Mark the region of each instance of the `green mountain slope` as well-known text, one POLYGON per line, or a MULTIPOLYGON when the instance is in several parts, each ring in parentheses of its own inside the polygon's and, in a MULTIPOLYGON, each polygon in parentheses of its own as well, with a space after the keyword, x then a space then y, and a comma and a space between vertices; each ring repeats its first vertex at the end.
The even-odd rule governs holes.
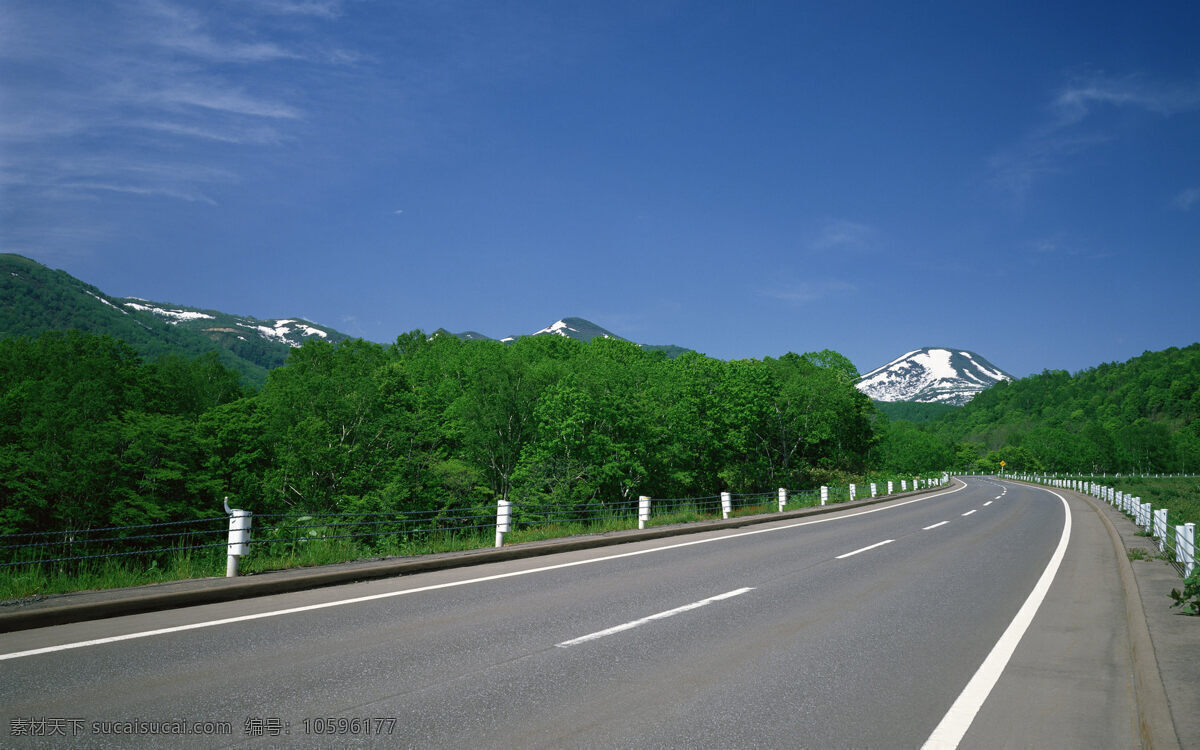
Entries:
POLYGON ((170 353, 196 356, 215 351, 223 364, 239 373, 247 384, 262 384, 269 370, 284 363, 291 349, 313 335, 334 342, 349 338, 338 331, 301 320, 267 320, 138 299, 113 297, 61 270, 53 270, 27 258, 13 254, 0 254, 0 336, 35 336, 43 331, 72 329, 105 335, 126 342, 143 356, 151 359, 170 353))
POLYGON ((1017 452, 1031 460, 1034 468, 1065 471, 1126 472, 1177 472, 1192 473, 1200 471, 1200 343, 1145 354, 1122 363, 1104 364, 1072 375, 1064 371, 1047 371, 1011 382, 1000 382, 975 397, 970 403, 943 416, 928 427, 948 442, 961 442, 1017 452))

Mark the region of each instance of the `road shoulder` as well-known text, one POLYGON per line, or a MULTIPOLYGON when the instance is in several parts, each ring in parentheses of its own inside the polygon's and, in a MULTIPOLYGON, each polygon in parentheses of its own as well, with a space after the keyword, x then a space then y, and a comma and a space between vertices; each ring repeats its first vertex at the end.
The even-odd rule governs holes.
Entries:
POLYGON ((1170 564, 1161 559, 1157 544, 1152 538, 1138 535, 1139 528, 1118 510, 1089 496, 1069 493, 1085 498, 1110 525, 1123 555, 1118 562, 1128 569, 1132 582, 1132 598, 1136 598, 1136 614, 1141 616, 1152 646, 1151 653, 1170 715, 1157 717, 1159 722, 1173 722, 1176 745, 1156 744, 1152 747, 1200 747, 1200 685, 1197 681, 1197 670, 1200 666, 1200 617, 1184 615, 1179 608, 1171 608, 1170 589, 1182 587, 1180 575, 1170 564), (1147 559, 1129 560, 1132 550, 1142 550, 1133 554, 1147 559))

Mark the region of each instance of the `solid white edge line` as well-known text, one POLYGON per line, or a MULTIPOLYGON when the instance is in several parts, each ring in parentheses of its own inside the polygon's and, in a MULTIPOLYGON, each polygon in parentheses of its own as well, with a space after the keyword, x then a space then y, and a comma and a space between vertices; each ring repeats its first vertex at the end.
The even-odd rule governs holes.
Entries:
POLYGON ((836 556, 835 559, 844 559, 881 546, 894 542, 894 539, 888 539, 853 551, 845 554, 836 556))
POLYGON ((1045 598, 1063 560, 1071 536, 1072 520, 1070 508, 1064 497, 1050 490, 1045 490, 1060 499, 1065 513, 1064 526, 1059 542, 1045 569, 1017 614, 951 707, 923 745, 922 750, 947 750, 957 747, 1003 672, 1045 598))
POLYGON ((964 482, 962 486, 896 503, 847 514, 835 514, 822 518, 696 540, 588 559, 426 586, 247 615, 189 624, 39 648, 24 651, 0 654, 0 661, 104 644, 223 625, 401 596, 440 589, 449 588, 630 557, 731 539, 835 521, 884 511, 958 492, 968 487, 964 482))
POLYGON ((560 648, 565 648, 635 628, 653 621, 664 619, 688 611, 702 607, 717 601, 728 599, 754 590, 752 586, 739 589, 705 599, 599 631, 555 644, 560 648))
POLYGON ((925 527, 921 530, 929 530, 934 529, 947 524, 951 522, 948 521, 943 521, 938 523, 925 527))

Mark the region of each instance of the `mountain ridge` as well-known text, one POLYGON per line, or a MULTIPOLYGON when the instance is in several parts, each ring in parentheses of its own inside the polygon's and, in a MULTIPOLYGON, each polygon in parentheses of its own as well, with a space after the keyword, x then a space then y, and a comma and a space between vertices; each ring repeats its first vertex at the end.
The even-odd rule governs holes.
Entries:
MULTIPOLYGON (((565 317, 548 326, 530 334, 513 335, 498 339, 503 343, 509 343, 522 336, 556 335, 582 341, 586 343, 596 338, 608 338, 624 341, 629 340, 610 331, 591 321, 578 317, 565 317)), ((632 342, 647 351, 661 351, 668 357, 673 358, 692 350, 675 345, 654 345, 632 342)), ((453 335, 465 340, 491 339, 475 331, 464 331, 453 335)))
MULTIPOLYGON (((47 330, 78 329, 123 340, 145 357, 174 353, 196 356, 215 353, 223 364, 240 373, 246 383, 262 385, 269 370, 284 364, 291 349, 314 337, 334 343, 353 338, 342 332, 300 317, 263 319, 192 306, 150 301, 139 297, 114 297, 62 270, 54 270, 21 255, 0 253, 0 336, 35 336, 47 330)), ((857 387, 877 401, 963 404, 992 383, 1014 378, 979 355, 964 349, 928 347, 906 354, 862 376, 857 387), (934 377, 933 371, 955 369, 953 377, 934 377), (910 360, 923 354, 925 363, 914 365, 910 360), (930 357, 930 352, 941 352, 936 363, 930 357)), ((566 317, 526 336, 556 335, 588 342, 596 338, 627 339, 581 317, 566 317)), ((675 345, 636 344, 645 351, 659 351, 672 358, 693 350, 675 345)), ((473 330, 453 333, 440 329, 433 334, 445 333, 466 340, 497 340, 473 330)), ((518 336, 508 336, 498 341, 510 342, 518 336)))
POLYGON ((137 297, 115 297, 61 270, 53 270, 33 260, 14 254, 0 254, 0 336, 36 336, 45 331, 71 329, 107 335, 125 342, 145 357, 174 353, 196 356, 214 353, 223 364, 239 373, 247 384, 262 384, 268 371, 285 363, 289 351, 313 336, 334 342, 350 338, 346 333, 300 318, 261 319, 197 307, 152 301, 137 297))

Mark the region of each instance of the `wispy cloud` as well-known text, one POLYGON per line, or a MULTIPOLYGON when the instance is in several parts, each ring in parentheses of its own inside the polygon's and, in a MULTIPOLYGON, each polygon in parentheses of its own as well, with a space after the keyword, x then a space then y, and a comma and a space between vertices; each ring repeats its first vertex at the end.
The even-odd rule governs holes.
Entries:
POLYGON ((842 280, 834 279, 826 279, 800 282, 794 284, 767 289, 762 292, 763 296, 795 304, 803 304, 815 302, 830 298, 847 296, 857 291, 857 285, 842 280))
POLYGON ((274 42, 250 39, 216 39, 208 30, 208 24, 201 13, 185 7, 159 0, 146 0, 143 4, 147 14, 140 21, 154 34, 145 38, 148 43, 166 48, 171 52, 204 58, 214 62, 231 63, 250 63, 302 57, 299 53, 287 49, 274 42))
POLYGON ((1161 115, 1171 115, 1200 108, 1200 84, 1178 85, 1164 85, 1135 76, 1117 77, 1093 76, 1074 81, 1063 89, 1054 100, 1053 106, 1061 126, 1071 125, 1082 121, 1097 109, 1105 106, 1138 108, 1161 115))
POLYGON ((1200 188, 1193 187, 1184 190, 1177 194, 1171 201, 1171 206, 1176 209, 1183 211, 1190 211, 1194 208, 1200 205, 1200 188))
POLYGON ((810 249, 818 251, 851 250, 860 250, 872 248, 876 242, 878 233, 873 227, 857 222, 841 219, 828 221, 819 231, 816 236, 809 244, 810 249))
POLYGON ((288 15, 313 16, 330 19, 337 18, 343 14, 344 3, 340 0, 252 0, 253 4, 266 12, 288 15))
POLYGON ((0 112, 0 156, 4 156, 0 198, 15 212, 38 216, 45 201, 92 201, 118 197, 172 200, 207 205, 220 203, 221 186, 235 183, 249 156, 300 137, 299 126, 308 118, 304 87, 296 85, 298 73, 310 81, 323 68, 357 63, 358 54, 321 43, 321 25, 341 16, 342 3, 298 0, 257 0, 228 4, 162 0, 100 1, 81 4, 47 1, 9 5, 0 16, 0 112))
POLYGON ((145 98, 148 102, 160 104, 169 107, 173 105, 182 105, 238 115, 276 119, 298 119, 302 117, 301 111, 284 103, 249 95, 238 88, 201 81, 195 81, 146 94, 145 98))
POLYGON ((1134 110, 1161 116, 1170 116, 1200 109, 1200 82, 1178 85, 1168 85, 1135 76, 1116 77, 1099 75, 1075 78, 1054 95, 1048 104, 1049 118, 1012 146, 995 153, 988 161, 989 182, 1022 201, 1031 187, 1048 176, 1065 172, 1075 157, 1098 145, 1116 140, 1118 136, 1108 130, 1102 116, 1108 110, 1134 110))

